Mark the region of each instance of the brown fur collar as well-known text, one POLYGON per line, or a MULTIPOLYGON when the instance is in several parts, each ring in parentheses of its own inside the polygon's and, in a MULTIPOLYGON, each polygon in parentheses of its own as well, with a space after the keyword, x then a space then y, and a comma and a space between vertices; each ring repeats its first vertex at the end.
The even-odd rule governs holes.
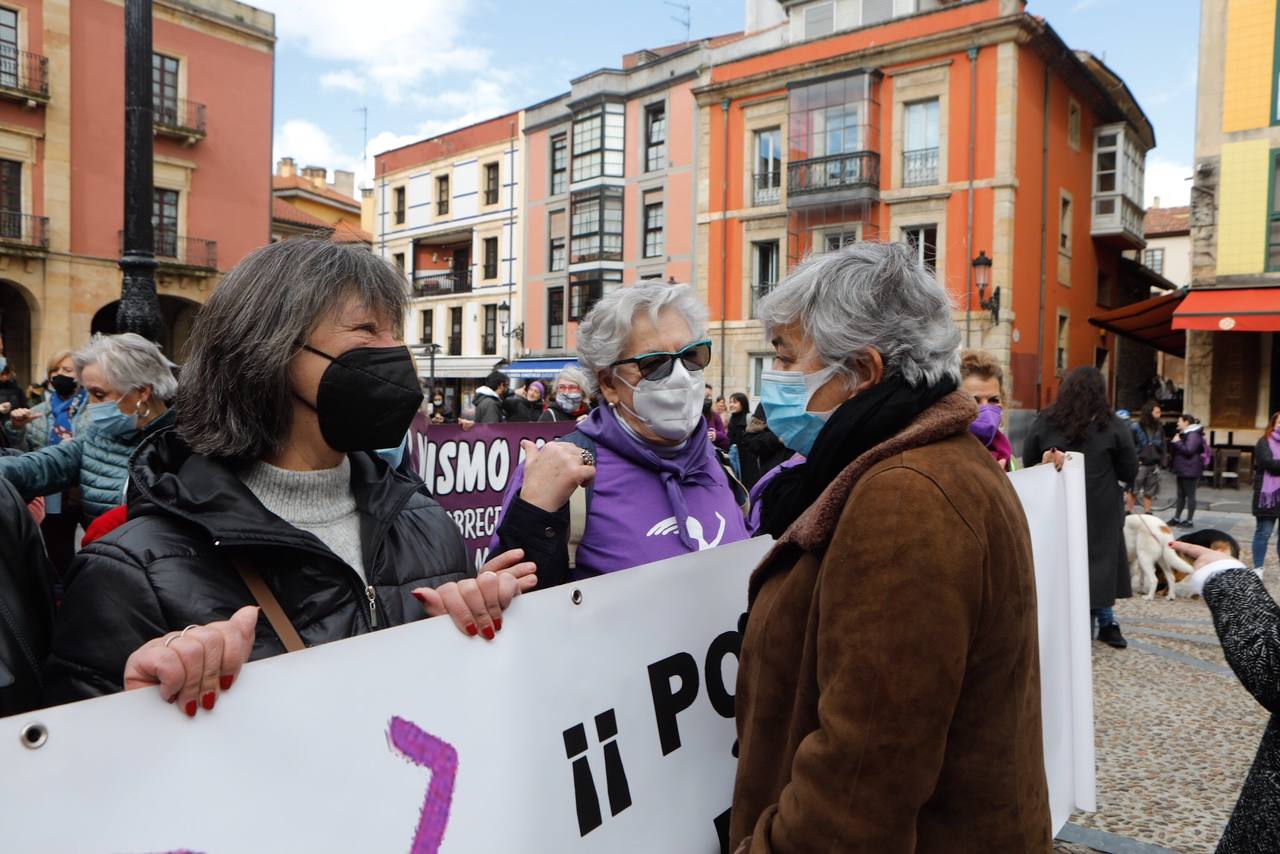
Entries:
POLYGON ((783 561, 784 555, 795 550, 810 552, 823 550, 830 541, 853 488, 865 473, 878 463, 909 450, 932 444, 965 431, 977 416, 977 407, 972 396, 957 391, 943 398, 922 413, 901 432, 858 457, 833 480, 819 497, 783 534, 752 576, 749 589, 749 599, 753 600, 763 581, 775 571, 789 564, 783 561))

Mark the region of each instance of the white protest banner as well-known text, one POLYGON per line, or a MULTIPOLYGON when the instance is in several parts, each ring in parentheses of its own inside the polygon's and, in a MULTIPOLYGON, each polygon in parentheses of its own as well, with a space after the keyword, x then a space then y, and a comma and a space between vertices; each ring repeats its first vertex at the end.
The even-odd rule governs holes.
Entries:
MULTIPOLYGON (((0 719, 0 820, 6 852, 323 852, 686 852, 723 853, 735 763, 732 709, 746 580, 769 543, 760 538, 524 597, 515 603, 495 643, 464 637, 445 619, 421 622, 247 665, 236 685, 211 712, 189 720, 146 690, 0 719), (45 737, 38 749, 22 744, 27 735, 45 737)), ((1012 476, 1030 518, 1037 573, 1046 765, 1055 830, 1074 808, 1093 809, 1093 758, 1082 464, 1073 460, 1061 476, 1046 466, 1012 476)))

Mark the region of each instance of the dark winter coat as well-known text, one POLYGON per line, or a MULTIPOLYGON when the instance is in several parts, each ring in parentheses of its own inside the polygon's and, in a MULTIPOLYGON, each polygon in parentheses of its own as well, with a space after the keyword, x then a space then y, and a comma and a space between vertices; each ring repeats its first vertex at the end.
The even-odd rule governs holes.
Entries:
POLYGON ((504 403, 504 408, 506 415, 506 420, 510 422, 537 422, 542 416, 544 409, 542 401, 530 401, 517 395, 511 395, 504 403))
POLYGON ((499 423, 505 420, 503 402, 488 388, 482 386, 473 397, 473 404, 475 408, 475 423, 499 423))
POLYGON ((41 667, 48 653, 53 624, 53 608, 50 583, 53 575, 39 530, 16 489, 5 481, 0 479, 0 718, 40 707, 42 703, 41 667))
POLYGON ((1182 433, 1180 441, 1170 443, 1171 464, 1170 469, 1177 478, 1200 478, 1205 470, 1202 454, 1205 444, 1203 430, 1198 427, 1182 433))
POLYGON ((746 433, 749 419, 748 413, 744 412, 739 412, 735 413, 731 413, 728 420, 727 428, 730 446, 739 445, 746 433))
MULTIPOLYGON (((148 640, 191 625, 223 620, 254 600, 231 562, 241 558, 256 567, 308 647, 422 619, 425 612, 409 591, 474 576, 458 529, 420 482, 392 472, 376 454, 350 453, 351 486, 360 518, 360 534, 367 582, 311 533, 295 528, 267 510, 239 479, 229 463, 193 453, 174 431, 163 431, 144 443, 130 464, 129 521, 82 551, 71 564, 55 630, 46 683, 50 702, 62 702, 120 691, 125 659, 148 640)), ((284 646, 265 618, 260 616, 251 660, 284 653, 284 646)))
POLYGON ((1260 501, 1264 475, 1268 473, 1274 476, 1280 475, 1280 461, 1274 457, 1266 437, 1262 437, 1255 446, 1253 458, 1253 489, 1252 512, 1255 517, 1270 518, 1280 518, 1280 502, 1270 508, 1260 508, 1260 501))
POLYGON ((1125 513, 1123 495, 1119 482, 1130 483, 1137 474, 1137 458, 1131 433, 1124 421, 1114 417, 1100 426, 1091 425, 1083 442, 1071 442, 1042 413, 1033 424, 1023 448, 1024 466, 1029 467, 1040 464, 1045 450, 1054 449, 1084 454, 1086 485, 1085 493, 1090 567, 1090 608, 1097 609, 1112 606, 1117 598, 1128 598, 1132 595, 1129 568, 1123 533, 1125 513))
POLYGON ((1242 568, 1219 573, 1208 580, 1203 589, 1203 597, 1210 608, 1225 658, 1241 683, 1271 715, 1256 756, 1232 815, 1217 849, 1217 854, 1248 854, 1280 851, 1280 608, 1254 572, 1242 568))
POLYGON ((739 444, 739 458, 742 471, 741 481, 749 489, 755 486, 762 476, 791 457, 793 453, 784 446, 777 436, 766 428, 760 431, 745 432, 739 444))
POLYGON ((588 414, 589 410, 585 406, 581 407, 579 413, 571 413, 552 402, 547 406, 545 410, 537 420, 541 422, 551 422, 576 421, 579 416, 588 414))

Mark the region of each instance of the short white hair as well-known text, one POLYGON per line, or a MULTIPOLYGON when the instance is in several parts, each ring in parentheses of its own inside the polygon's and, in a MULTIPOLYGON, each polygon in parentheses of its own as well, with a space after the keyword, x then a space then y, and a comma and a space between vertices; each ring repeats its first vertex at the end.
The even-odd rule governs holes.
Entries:
POLYGON ((97 333, 89 343, 73 355, 78 379, 87 365, 95 365, 101 370, 107 383, 117 392, 124 394, 146 387, 150 388, 155 396, 165 401, 171 401, 177 393, 177 381, 173 373, 175 366, 162 352, 158 345, 135 333, 108 335, 97 333))
POLYGON ((562 382, 576 384, 585 392, 589 389, 588 378, 582 369, 573 365, 568 365, 561 369, 554 381, 551 392, 554 396, 555 387, 562 382))
POLYGON ((825 365, 838 368, 851 382, 860 381, 850 365, 850 358, 870 347, 881 354, 887 375, 900 374, 910 385, 933 384, 948 376, 959 382, 961 337, 952 317, 953 305, 947 290, 905 244, 858 242, 837 251, 809 257, 760 303, 759 312, 768 339, 776 327, 798 322, 825 365))
POLYGON ((584 369, 588 384, 583 387, 592 394, 597 391, 599 374, 621 357, 630 337, 634 320, 640 313, 647 311, 656 325, 661 312, 668 309, 678 312, 691 327, 693 341, 705 337, 708 311, 691 286, 646 281, 634 285, 617 289, 602 298, 588 314, 579 327, 577 345, 578 360, 584 369))

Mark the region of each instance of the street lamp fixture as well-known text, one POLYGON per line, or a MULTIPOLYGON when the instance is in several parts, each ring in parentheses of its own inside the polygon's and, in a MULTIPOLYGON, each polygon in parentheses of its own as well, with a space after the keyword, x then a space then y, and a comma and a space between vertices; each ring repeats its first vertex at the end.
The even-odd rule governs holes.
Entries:
POLYGON ((523 344, 524 325, 523 323, 516 325, 513 329, 511 326, 511 306, 504 300, 499 304, 497 309, 499 322, 502 329, 503 336, 509 339, 514 338, 523 344))
POLYGON ((980 250, 978 257, 972 260, 974 279, 978 290, 980 307, 991 312, 993 324, 998 324, 1001 299, 1001 290, 999 286, 995 287, 989 300, 986 295, 986 291, 990 284, 991 271, 993 264, 992 259, 986 255, 985 250, 980 250))

